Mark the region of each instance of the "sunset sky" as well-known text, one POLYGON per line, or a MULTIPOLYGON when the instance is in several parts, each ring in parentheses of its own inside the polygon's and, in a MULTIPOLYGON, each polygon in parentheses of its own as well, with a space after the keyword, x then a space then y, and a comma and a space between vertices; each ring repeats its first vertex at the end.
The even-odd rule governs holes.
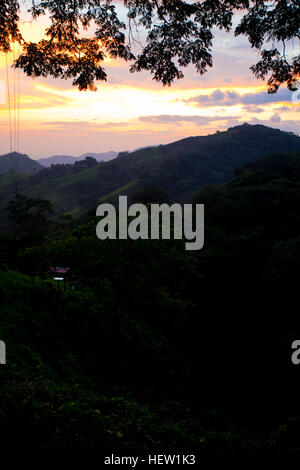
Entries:
MULTIPOLYGON (((124 62, 107 60, 105 66, 108 77, 108 82, 99 82, 97 92, 80 92, 68 81, 49 79, 31 79, 20 73, 20 140, 19 151, 35 158, 47 157, 56 154, 69 154, 77 156, 87 152, 99 152, 128 150, 143 146, 163 144, 193 135, 205 135, 243 122, 260 123, 300 134, 300 104, 292 104, 292 94, 284 86, 276 95, 268 95, 264 84, 253 76, 248 67, 257 61, 257 55, 250 47, 245 38, 234 38, 233 34, 217 32, 214 42, 214 68, 201 78, 192 68, 185 69, 185 78, 174 83, 170 89, 154 82, 148 73, 131 74, 128 70, 129 64, 124 62)), ((1 97, 0 104, 0 155, 10 151, 8 106, 1 97)), ((25 38, 35 40, 42 36, 47 20, 27 24, 25 17, 22 28, 25 38)), ((6 80, 5 57, 2 53, 0 60, 0 96, 6 80)), ((9 72, 11 84, 13 79, 13 72, 9 72)))

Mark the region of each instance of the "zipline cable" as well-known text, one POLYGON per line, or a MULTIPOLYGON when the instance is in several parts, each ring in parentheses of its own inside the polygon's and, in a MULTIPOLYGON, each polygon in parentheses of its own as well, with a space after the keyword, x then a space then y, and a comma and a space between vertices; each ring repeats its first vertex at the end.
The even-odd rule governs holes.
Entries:
POLYGON ((12 137, 12 129, 11 110, 11 105, 10 88, 9 73, 8 60, 7 53, 5 54, 6 60, 6 71, 7 91, 7 97, 8 105, 9 121, 9 125, 10 145, 10 149, 11 155, 13 150, 12 137))
MULTIPOLYGON (((17 72, 17 85, 18 93, 17 112, 17 152, 19 152, 20 138, 20 90, 20 69, 18 69, 17 72)), ((20 44, 18 44, 18 56, 20 56, 20 44)))
MULTIPOLYGON (((13 68, 13 99, 14 119, 14 152, 16 152, 17 148, 17 123, 16 104, 16 70, 14 66, 13 68)), ((13 63, 15 63, 16 58, 15 43, 13 43, 13 63)))
MULTIPOLYGON (((17 78, 16 90, 17 90, 16 114, 17 125, 16 128, 16 179, 16 194, 19 194, 19 151, 20 129, 20 72, 19 68, 16 72, 17 78)), ((17 47, 17 54, 19 58, 20 52, 20 46, 18 42, 17 47)))
POLYGON ((9 121, 9 134, 10 156, 11 173, 16 173, 16 192, 18 192, 19 157, 18 155, 20 143, 20 94, 21 90, 20 81, 20 71, 15 69, 14 64, 20 54, 20 44, 13 42, 11 51, 5 54, 6 60, 6 70, 7 92, 7 97, 9 121), (13 70, 10 72, 9 60, 11 56, 13 64, 13 70))

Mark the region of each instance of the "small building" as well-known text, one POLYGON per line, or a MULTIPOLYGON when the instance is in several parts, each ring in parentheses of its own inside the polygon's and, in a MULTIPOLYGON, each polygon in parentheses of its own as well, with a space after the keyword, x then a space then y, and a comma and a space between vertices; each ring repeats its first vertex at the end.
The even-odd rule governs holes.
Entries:
POLYGON ((58 285, 58 289, 60 287, 60 283, 64 282, 63 283, 63 287, 65 291, 66 286, 66 282, 70 277, 70 268, 68 267, 56 267, 50 266, 49 268, 49 272, 55 281, 57 281, 58 285))

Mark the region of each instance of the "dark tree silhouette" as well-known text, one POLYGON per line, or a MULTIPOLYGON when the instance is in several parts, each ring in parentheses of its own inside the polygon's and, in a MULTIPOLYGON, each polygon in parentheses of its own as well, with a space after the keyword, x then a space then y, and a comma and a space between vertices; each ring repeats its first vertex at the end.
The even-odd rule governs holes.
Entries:
POLYGON ((248 37, 251 47, 256 48, 261 56, 261 60, 251 67, 253 73, 268 82, 269 92, 276 92, 281 84, 285 83, 292 89, 294 81, 300 74, 300 54, 296 57, 288 57, 286 45, 289 41, 300 38, 300 7, 299 0, 270 0, 264 1, 232 0, 206 0, 194 2, 179 0, 70 0, 32 1, 31 13, 35 19, 42 15, 49 15, 52 24, 46 29, 46 38, 36 42, 26 42, 21 38, 18 27, 19 17, 19 2, 12 0, 2 0, 0 14, 0 50, 7 52, 11 41, 17 40, 23 44, 22 54, 15 64, 30 76, 52 76, 56 78, 73 79, 73 84, 81 90, 95 90, 95 81, 106 80, 106 73, 102 65, 105 56, 134 61, 130 68, 131 72, 149 70, 154 79, 168 86, 175 80, 183 77, 182 69, 192 63, 200 74, 204 74, 213 64, 212 49, 214 28, 229 31, 233 28, 233 16, 238 10, 241 20, 235 31, 236 36, 242 34, 248 37), (148 32, 146 40, 137 53, 138 29, 148 32), (119 18, 116 6, 122 4, 127 10, 127 25, 119 18))
POLYGON ((164 203, 169 204, 170 202, 169 198, 166 192, 162 189, 158 187, 147 186, 140 189, 134 192, 130 197, 131 203, 139 203, 143 204, 154 203, 162 204, 164 203))
POLYGON ((50 202, 46 200, 28 198, 21 194, 17 194, 10 202, 7 208, 9 218, 17 228, 20 233, 25 234, 29 233, 33 236, 38 233, 45 230, 47 226, 49 217, 55 213, 50 202))

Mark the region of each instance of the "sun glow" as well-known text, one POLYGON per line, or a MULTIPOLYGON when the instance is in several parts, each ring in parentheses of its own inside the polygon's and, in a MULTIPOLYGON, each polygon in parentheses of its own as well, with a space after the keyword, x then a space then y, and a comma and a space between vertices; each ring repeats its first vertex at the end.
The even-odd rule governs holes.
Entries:
MULTIPOLYGON (((185 79, 174 83, 171 88, 163 87, 152 80, 148 73, 130 74, 128 70, 128 63, 106 57, 102 63, 108 75, 108 81, 98 83, 98 92, 79 92, 70 81, 56 80, 52 78, 32 79, 20 72, 20 84, 21 138, 22 150, 33 156, 39 155, 38 149, 47 142, 47 152, 60 152, 77 153, 81 150, 86 151, 87 145, 101 151, 114 149, 119 150, 145 145, 170 142, 190 135, 202 135, 243 122, 260 122, 273 125, 297 128, 299 117, 298 108, 286 94, 282 100, 275 99, 267 103, 246 105, 241 101, 244 95, 250 95, 250 102, 256 103, 255 96, 266 93, 266 85, 250 76, 248 69, 253 61, 253 52, 248 50, 242 59, 242 66, 237 66, 237 55, 242 52, 238 49, 234 49, 236 38, 229 49, 219 50, 214 68, 209 74, 201 78, 190 69, 185 72, 185 79), (221 100, 206 102, 216 92, 222 95, 234 93, 242 98, 229 103, 221 100), (279 111, 287 121, 279 119, 279 111)), ((37 41, 45 36, 45 31, 50 22, 45 16, 36 21, 30 21, 29 16, 25 14, 20 27, 26 41, 37 41)), ((8 151, 8 102, 2 99, 0 106, 0 131, 1 143, 0 154, 8 151)), ((6 87, 6 55, 0 54, 0 77, 2 94, 6 87)), ((15 45, 15 52, 7 55, 8 65, 11 66, 19 51, 15 45)), ((10 76, 16 73, 9 67, 10 76)))

